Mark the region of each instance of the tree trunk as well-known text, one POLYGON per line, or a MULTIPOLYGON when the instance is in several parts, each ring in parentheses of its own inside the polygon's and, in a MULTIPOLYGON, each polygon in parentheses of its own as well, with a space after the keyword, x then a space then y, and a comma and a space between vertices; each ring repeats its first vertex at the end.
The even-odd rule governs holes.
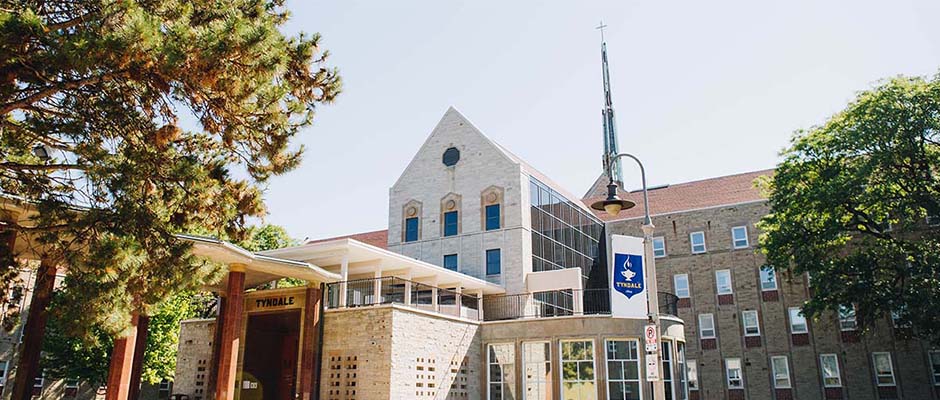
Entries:
POLYGON ((50 303, 54 287, 56 268, 55 261, 45 256, 41 261, 29 308, 26 322, 23 333, 23 342, 20 348, 19 357, 15 371, 11 400, 31 400, 34 381, 39 375, 39 365, 42 342, 44 336, 48 315, 48 307, 50 303))

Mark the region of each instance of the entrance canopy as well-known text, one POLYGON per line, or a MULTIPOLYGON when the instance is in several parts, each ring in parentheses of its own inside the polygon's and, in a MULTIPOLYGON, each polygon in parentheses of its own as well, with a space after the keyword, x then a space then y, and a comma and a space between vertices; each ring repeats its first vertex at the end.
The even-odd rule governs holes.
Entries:
POLYGON ((505 293, 505 289, 499 285, 384 249, 349 238, 338 239, 267 251, 259 253, 269 256, 301 260, 320 266, 332 273, 338 273, 343 281, 354 279, 387 277, 392 276, 443 288, 459 288, 469 293, 474 292, 488 295, 505 293))
MULTIPOLYGON (((181 239, 193 243, 193 254, 224 264, 229 270, 243 269, 245 273, 245 287, 253 287, 285 277, 301 279, 310 282, 332 282, 341 280, 341 274, 331 272, 310 263, 274 257, 251 252, 231 243, 219 239, 188 235, 176 235, 181 239)), ((228 273, 220 282, 208 288, 215 291, 221 290, 227 286, 228 273)))

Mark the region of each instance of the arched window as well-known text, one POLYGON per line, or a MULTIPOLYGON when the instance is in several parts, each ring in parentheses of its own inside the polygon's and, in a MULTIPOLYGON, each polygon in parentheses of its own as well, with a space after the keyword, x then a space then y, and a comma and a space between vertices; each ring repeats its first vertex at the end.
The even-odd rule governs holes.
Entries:
POLYGON ((461 231, 461 220, 460 216, 461 204, 461 196, 454 193, 450 193, 441 199, 441 234, 443 237, 454 236, 458 235, 461 231))
POLYGON ((502 211, 503 195, 503 188, 492 186, 481 192, 481 225, 484 231, 496 230, 503 227, 503 215, 502 211))
POLYGON ((402 242, 413 242, 419 240, 421 236, 421 225, 422 205, 419 201, 411 200, 403 207, 402 234, 402 242))

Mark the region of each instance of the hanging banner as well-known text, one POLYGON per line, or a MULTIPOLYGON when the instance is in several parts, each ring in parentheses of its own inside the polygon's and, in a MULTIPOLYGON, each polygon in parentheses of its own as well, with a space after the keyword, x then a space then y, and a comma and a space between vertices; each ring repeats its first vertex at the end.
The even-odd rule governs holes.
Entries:
POLYGON ((613 317, 635 318, 646 319, 648 314, 646 280, 644 272, 643 259, 644 247, 642 238, 619 235, 612 235, 610 247, 613 261, 609 267, 610 279, 611 312, 613 317))

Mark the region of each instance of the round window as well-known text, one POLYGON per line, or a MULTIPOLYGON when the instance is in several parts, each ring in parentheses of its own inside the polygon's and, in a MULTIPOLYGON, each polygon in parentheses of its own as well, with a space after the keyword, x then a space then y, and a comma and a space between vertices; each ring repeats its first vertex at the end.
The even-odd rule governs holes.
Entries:
POLYGON ((449 147, 451 148, 446 149, 442 157, 443 164, 448 167, 453 166, 459 161, 460 157, 460 153, 458 149, 454 147, 449 147))

